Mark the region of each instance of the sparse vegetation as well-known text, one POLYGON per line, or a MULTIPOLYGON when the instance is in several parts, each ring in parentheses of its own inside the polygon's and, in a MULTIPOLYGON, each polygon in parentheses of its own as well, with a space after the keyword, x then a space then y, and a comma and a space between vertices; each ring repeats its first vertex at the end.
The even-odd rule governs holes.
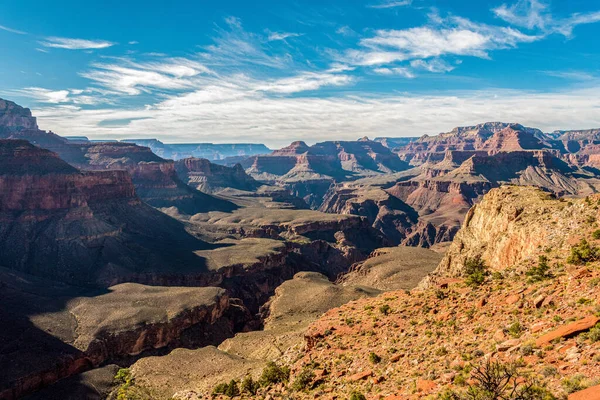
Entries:
POLYGON ((592 342, 596 342, 600 341, 600 323, 598 324, 597 324, 592 328, 591 328, 587 334, 587 338, 591 340, 592 342))
POLYGON ((586 389, 588 386, 585 375, 578 374, 571 377, 563 379, 561 383, 563 387, 567 393, 573 393, 582 390, 586 389))
POLYGON ((514 338, 519 338, 521 335, 523 330, 522 326, 519 321, 516 321, 511 324, 507 330, 508 334, 514 338))
POLYGON ((135 381, 129 369, 130 368, 120 368, 114 378, 115 382, 119 385, 116 391, 116 400, 144 400, 154 398, 151 392, 145 388, 139 387, 135 385, 135 381))
POLYGON ((600 251, 597 247, 593 246, 585 239, 581 239, 578 245, 572 247, 569 257, 567 258, 567 262, 571 264, 578 265, 583 265, 589 262, 598 260, 600 255, 600 251))
POLYGON ((374 364, 381 362, 381 357, 376 354, 377 353, 371 352, 369 355, 369 361, 374 364))
POLYGON ((477 257, 467 259, 464 264, 464 275, 467 279, 465 281, 467 285, 472 286, 479 286, 483 284, 488 273, 487 267, 481 257, 477 255, 477 257))
POLYGON ((238 383, 234 380, 232 380, 228 383, 222 383, 217 385, 213 390, 213 395, 220 395, 218 394, 224 395, 230 397, 234 397, 240 395, 240 390, 238 386, 238 383))
POLYGON ((305 366, 297 376, 292 385, 292 389, 298 391, 310 389, 314 379, 315 375, 310 366, 305 366))
POLYGON ((388 304, 384 304, 379 307, 379 310, 382 314, 387 315, 391 312, 391 308, 388 304))
POLYGON ((366 400, 366 398, 362 393, 355 391, 353 391, 350 395, 349 400, 366 400))
POLYGON ((240 387, 241 392, 253 395, 255 395, 260 386, 260 384, 251 377, 253 376, 247 375, 242 381, 240 387))
POLYGON ((535 282, 542 281, 546 279, 552 278, 552 274, 550 272, 550 267, 548 263, 549 261, 548 257, 544 255, 540 255, 538 260, 538 264, 527 271, 526 274, 530 279, 530 281, 535 282))
POLYGON ((520 373, 516 364, 512 363, 507 364, 496 361, 489 360, 484 363, 472 371, 472 378, 473 384, 469 385, 466 392, 460 394, 452 392, 445 392, 446 399, 465 400, 550 400, 557 399, 545 387, 526 375, 520 373))
POLYGON ((268 386, 272 384, 283 383, 287 383, 289 379, 290 372, 289 368, 285 366, 281 367, 273 362, 269 362, 262 372, 259 382, 261 386, 268 386))

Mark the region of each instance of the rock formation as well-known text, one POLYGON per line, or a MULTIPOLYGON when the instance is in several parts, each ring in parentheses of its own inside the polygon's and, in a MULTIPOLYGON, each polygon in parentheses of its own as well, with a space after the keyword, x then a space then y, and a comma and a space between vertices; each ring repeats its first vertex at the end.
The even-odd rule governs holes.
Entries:
POLYGON ((179 178, 191 186, 203 192, 208 193, 217 192, 229 188, 245 191, 254 191, 261 185, 252 178, 248 176, 241 165, 237 164, 233 167, 228 167, 215 164, 206 159, 192 158, 186 158, 176 162, 175 167, 179 178))
POLYGON ((224 160, 233 157, 248 157, 259 154, 266 154, 271 151, 263 144, 246 144, 242 143, 228 144, 197 143, 175 144, 167 144, 155 139, 126 139, 121 142, 132 143, 144 147, 149 147, 154 153, 163 158, 175 160, 175 161, 187 158, 203 158, 211 161, 224 160))

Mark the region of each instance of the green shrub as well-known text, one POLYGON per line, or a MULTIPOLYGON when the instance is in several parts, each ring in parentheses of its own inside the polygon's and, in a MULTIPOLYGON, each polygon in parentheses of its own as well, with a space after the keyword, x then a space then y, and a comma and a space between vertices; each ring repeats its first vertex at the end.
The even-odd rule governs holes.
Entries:
POLYGON ((549 259, 543 255, 539 255, 538 265, 531 268, 525 274, 530 277, 530 281, 535 282, 541 281, 547 279, 552 278, 552 274, 549 272, 550 268, 548 263, 549 259))
POLYGON ((581 239, 580 243, 571 248, 571 252, 567 260, 568 263, 576 265, 582 265, 588 262, 592 261, 596 261, 600 255, 600 251, 597 247, 590 245, 586 239, 581 239))
POLYGON ((482 257, 478 256, 473 258, 469 258, 465 261, 464 268, 464 275, 467 279, 465 281, 467 285, 472 286, 479 286, 484 283, 485 279, 488 274, 487 267, 481 258, 482 257))
POLYGON ((508 331, 509 335, 513 337, 514 338, 519 338, 521 335, 523 330, 522 326, 519 321, 515 321, 514 323, 510 325, 507 331, 508 331))
POLYGON ((380 362, 381 361, 381 357, 376 354, 377 353, 371 352, 369 355, 369 361, 374 364, 376 364, 380 362))
POLYGON ((382 314, 387 315, 391 312, 391 309, 389 305, 387 304, 385 304, 381 306, 380 305, 379 310, 382 314))
POLYGON ((260 384, 251 377, 253 376, 247 375, 242 381, 240 387, 241 392, 243 393, 247 393, 253 395, 255 395, 260 386, 260 384))
POLYGON ((444 347, 439 347, 441 348, 436 349, 435 354, 437 356, 443 356, 448 354, 448 350, 444 347))
POLYGON ((568 378, 563 379, 561 383, 566 392, 570 394, 578 391, 586 389, 588 386, 586 382, 585 383, 586 378, 584 375, 578 374, 568 378))
POLYGON ((357 391, 353 391, 350 395, 349 400, 366 400, 366 397, 361 393, 357 391))
POLYGON ((261 386, 268 386, 272 384, 283 383, 287 383, 289 379, 290 371, 288 367, 279 367, 275 362, 269 362, 262 372, 259 382, 261 386))
POLYGON ((309 389, 311 388, 315 375, 310 367, 304 367, 298 375, 294 381, 292 385, 292 389, 297 391, 309 389))
POLYGON ((600 341, 600 323, 598 324, 597 324, 592 328, 589 331, 587 335, 587 336, 592 342, 596 342, 600 341))
POLYGON ((222 383, 218 385, 213 389, 213 395, 220 394, 230 397, 234 397, 240 395, 240 390, 236 381, 232 379, 229 383, 230 384, 224 383, 222 383))
POLYGON ((595 230, 592 234, 592 237, 595 239, 600 239, 600 229, 597 229, 599 230, 595 230))

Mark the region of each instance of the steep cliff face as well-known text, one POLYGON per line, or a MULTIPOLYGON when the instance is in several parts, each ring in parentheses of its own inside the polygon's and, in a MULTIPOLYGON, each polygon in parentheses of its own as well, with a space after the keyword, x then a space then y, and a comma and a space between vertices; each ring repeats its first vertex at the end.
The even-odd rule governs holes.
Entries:
POLYGON ((479 257, 493 270, 501 271, 509 267, 515 267, 525 260, 537 257, 543 248, 553 248, 559 251, 567 249, 572 244, 570 238, 576 238, 578 233, 588 229, 590 218, 596 219, 596 211, 586 206, 584 200, 578 200, 575 204, 565 201, 559 201, 550 194, 534 187, 505 186, 492 190, 477 204, 469 211, 461 228, 437 269, 422 285, 428 286, 440 277, 458 277, 463 273, 466 260, 479 257))
POLYGON ((59 151, 59 155, 66 160, 79 168, 89 170, 102 170, 106 169, 127 171, 131 176, 138 196, 147 203, 157 208, 170 207, 176 207, 180 213, 192 215, 197 213, 216 210, 223 211, 229 211, 236 208, 234 204, 198 191, 189 186, 178 177, 173 161, 165 160, 157 156, 148 148, 126 143, 112 143, 105 143, 85 145, 77 147, 84 153, 81 157, 75 159, 69 156, 68 149, 59 151))
POLYGON ((592 129, 588 130, 564 131, 553 132, 559 142, 563 144, 568 154, 565 155, 566 160, 574 165, 591 167, 596 168, 600 168, 600 129, 592 129))
POLYGON ((38 128, 36 118, 33 117, 30 110, 19 106, 12 102, 6 100, 0 99, 0 129, 4 132, 16 132, 24 130, 37 130, 38 128))
POLYGON ((64 281, 91 284, 108 284, 115 277, 142 269, 157 270, 181 269, 183 265, 194 270, 203 268, 191 250, 203 248, 207 245, 189 235, 180 223, 144 204, 136 197, 130 176, 124 171, 81 172, 61 160, 54 154, 24 141, 2 140, 0 144, 0 233, 0 265, 64 281))
POLYGON ((407 164, 400 160, 397 155, 381 144, 367 139, 353 142, 349 141, 334 141, 318 143, 312 146, 308 146, 303 142, 294 142, 289 146, 275 151, 269 155, 254 157, 250 165, 246 165, 248 173, 257 179, 264 180, 278 181, 284 184, 291 181, 339 180, 354 179, 364 176, 369 176, 401 171, 407 169, 407 164))
POLYGON ((233 167, 228 167, 215 164, 206 159, 190 158, 186 158, 175 163, 175 168, 180 179, 189 185, 201 191, 208 193, 217 192, 226 188, 230 188, 247 191, 255 190, 261 185, 252 178, 248 176, 241 165, 237 164, 233 167))

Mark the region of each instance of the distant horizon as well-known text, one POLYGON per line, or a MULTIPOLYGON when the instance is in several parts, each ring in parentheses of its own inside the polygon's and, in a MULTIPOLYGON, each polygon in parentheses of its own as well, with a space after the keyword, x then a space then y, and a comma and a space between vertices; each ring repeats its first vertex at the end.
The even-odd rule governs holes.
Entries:
POLYGON ((580 126, 600 126, 600 28, 600 5, 586 0, 487 0, 475 3, 467 0, 384 0, 352 1, 332 0, 326 4, 316 0, 294 1, 260 0, 251 4, 237 0, 218 3, 188 3, 174 9, 162 2, 133 0, 105 7, 73 0, 61 0, 61 7, 39 0, 0 3, 0 45, 5 56, 0 61, 0 95, 32 109, 44 128, 64 135, 106 139, 153 137, 165 142, 242 142, 263 143, 274 149, 296 140, 314 143, 329 140, 353 140, 358 137, 413 137, 442 132, 448 127, 471 125, 488 120, 515 121, 549 132, 580 126))

